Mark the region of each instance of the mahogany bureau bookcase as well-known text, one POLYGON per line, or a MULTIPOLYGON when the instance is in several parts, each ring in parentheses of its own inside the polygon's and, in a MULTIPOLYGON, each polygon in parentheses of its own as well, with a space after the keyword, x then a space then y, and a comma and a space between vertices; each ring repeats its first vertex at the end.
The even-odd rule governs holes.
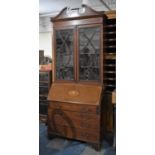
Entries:
POLYGON ((103 133, 102 102, 102 97, 104 92, 103 79, 104 71, 103 67, 104 59, 104 23, 106 19, 104 12, 98 12, 83 4, 83 9, 74 9, 69 11, 65 8, 55 17, 51 19, 53 26, 53 83, 50 89, 48 96, 48 135, 56 135, 68 138, 84 141, 93 145, 96 149, 100 149, 101 142, 103 133))

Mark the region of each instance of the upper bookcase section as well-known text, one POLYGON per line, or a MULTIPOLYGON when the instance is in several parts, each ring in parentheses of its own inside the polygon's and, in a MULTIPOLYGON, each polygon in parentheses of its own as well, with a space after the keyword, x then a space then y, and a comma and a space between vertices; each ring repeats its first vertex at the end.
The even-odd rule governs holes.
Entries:
POLYGON ((86 5, 82 5, 82 7, 81 8, 69 9, 66 7, 60 11, 60 13, 56 16, 51 18, 52 23, 53 22, 60 21, 70 20, 77 19, 89 18, 96 17, 101 17, 105 16, 104 13, 104 11, 96 11, 91 8, 90 7, 86 5))

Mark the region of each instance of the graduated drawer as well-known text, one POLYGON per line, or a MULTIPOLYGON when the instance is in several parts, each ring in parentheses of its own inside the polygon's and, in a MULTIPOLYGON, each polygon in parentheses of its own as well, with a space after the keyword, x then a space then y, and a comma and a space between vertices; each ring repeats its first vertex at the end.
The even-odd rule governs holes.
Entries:
POLYGON ((91 113, 98 114, 98 107, 94 105, 88 105, 84 104, 72 103, 59 102, 55 102, 51 101, 53 102, 49 102, 49 108, 60 109, 70 111, 84 113, 91 113))
POLYGON ((57 125, 56 127, 50 126, 48 124, 48 132, 49 134, 58 135, 60 136, 69 138, 79 140, 90 142, 91 142, 95 143, 100 141, 100 136, 99 132, 91 132, 87 129, 82 129, 82 130, 80 129, 68 127, 67 126, 57 125))
POLYGON ((49 123, 51 126, 55 126, 60 125, 66 126, 74 128, 82 128, 80 129, 86 128, 96 132, 99 132, 100 130, 100 116, 95 114, 80 113, 78 112, 65 111, 60 109, 55 109, 51 108, 53 109, 48 109, 48 115, 49 123))

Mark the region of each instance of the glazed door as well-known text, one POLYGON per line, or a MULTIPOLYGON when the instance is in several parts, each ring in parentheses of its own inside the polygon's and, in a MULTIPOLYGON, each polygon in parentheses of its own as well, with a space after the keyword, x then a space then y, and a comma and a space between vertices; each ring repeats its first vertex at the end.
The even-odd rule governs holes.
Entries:
POLYGON ((54 55, 55 59, 55 79, 56 81, 60 80, 63 81, 65 80, 70 81, 74 81, 75 79, 75 70, 74 63, 75 65, 74 58, 75 54, 74 45, 74 36, 75 30, 73 28, 69 28, 67 29, 56 29, 55 32, 55 54, 54 52, 55 56, 54 55))
POLYGON ((100 25, 95 25, 91 26, 82 26, 78 27, 78 53, 79 57, 78 64, 78 77, 79 81, 85 81, 96 82, 100 82, 101 80, 101 72, 102 52, 101 54, 102 48, 101 42, 102 38, 102 26, 100 25))

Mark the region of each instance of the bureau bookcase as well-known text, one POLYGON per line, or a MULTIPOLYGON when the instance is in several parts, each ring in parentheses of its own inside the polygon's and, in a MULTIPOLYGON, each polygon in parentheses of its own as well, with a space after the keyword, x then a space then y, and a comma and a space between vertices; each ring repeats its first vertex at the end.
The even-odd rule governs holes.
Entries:
POLYGON ((104 12, 98 12, 85 5, 83 5, 81 9, 77 9, 69 10, 65 8, 55 17, 51 19, 53 26, 53 36, 52 34, 53 42, 53 83, 50 89, 48 96, 49 105, 48 108, 48 135, 56 135, 68 138, 84 141, 92 144, 96 149, 100 148, 101 141, 103 133, 102 102, 102 98, 104 91, 104 77, 104 69, 103 65, 104 61, 104 29, 105 17, 104 12))

